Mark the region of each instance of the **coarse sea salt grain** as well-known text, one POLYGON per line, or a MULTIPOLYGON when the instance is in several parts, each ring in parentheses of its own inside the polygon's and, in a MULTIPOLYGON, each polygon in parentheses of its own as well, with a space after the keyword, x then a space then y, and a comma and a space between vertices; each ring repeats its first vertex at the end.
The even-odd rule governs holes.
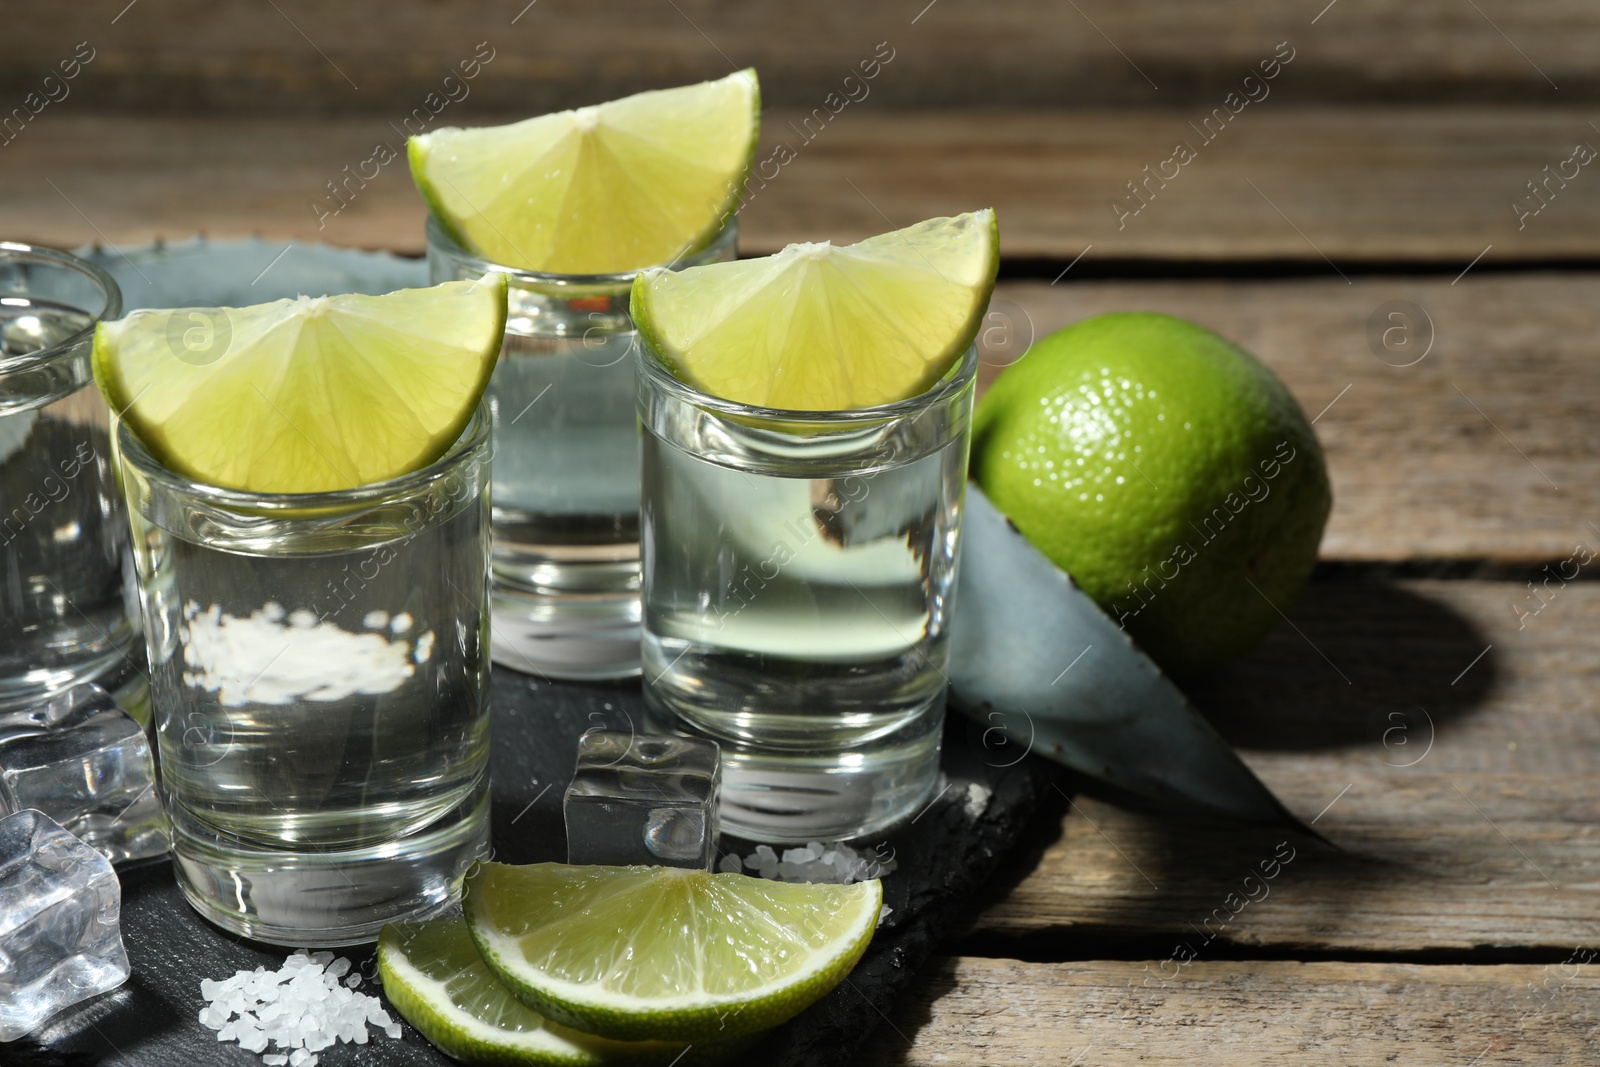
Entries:
POLYGON ((199 990, 207 1005, 198 1014, 199 1022, 217 1032, 218 1042, 234 1041, 249 1052, 264 1053, 270 1044, 277 1049, 262 1056, 262 1063, 271 1067, 317 1067, 319 1053, 340 1042, 367 1044, 370 1025, 380 1027, 390 1038, 399 1039, 403 1029, 375 997, 355 992, 361 975, 351 972, 351 961, 323 950, 311 954, 301 950, 289 956, 277 972, 259 966, 253 971, 239 971, 226 980, 202 979, 199 990))
POLYGON ((768 845, 758 845, 754 853, 744 858, 729 854, 722 859, 718 870, 733 873, 753 872, 760 877, 779 881, 847 884, 885 876, 897 869, 897 862, 892 853, 886 857, 873 853, 862 853, 843 843, 810 842, 802 847, 785 849, 781 855, 768 845))
MULTIPOLYGON (((884 877, 897 869, 898 864, 892 852, 886 857, 873 853, 860 853, 845 843, 810 842, 805 847, 785 849, 781 856, 770 846, 758 845, 754 853, 742 859, 731 853, 724 856, 717 869, 726 873, 754 872, 760 877, 780 881, 843 884, 884 877)), ((893 911, 888 905, 883 905, 876 924, 881 926, 893 911)))
POLYGON ((975 819, 981 816, 987 808, 992 794, 991 790, 986 786, 977 782, 971 782, 966 788, 963 799, 965 811, 969 818, 975 819))

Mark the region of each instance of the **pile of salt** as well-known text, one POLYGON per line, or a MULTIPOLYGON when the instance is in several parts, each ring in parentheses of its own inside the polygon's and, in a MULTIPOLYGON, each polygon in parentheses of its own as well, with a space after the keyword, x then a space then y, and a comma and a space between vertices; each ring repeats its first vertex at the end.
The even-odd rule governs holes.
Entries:
POLYGON ((874 854, 861 854, 846 844, 811 842, 802 847, 785 849, 780 857, 771 846, 758 845, 754 853, 742 860, 731 854, 724 857, 719 866, 723 872, 739 873, 748 870, 763 878, 791 882, 846 884, 882 877, 894 871, 898 864, 892 854, 887 859, 874 854))
POLYGON ((391 1039, 401 1037, 400 1023, 389 1016, 377 998, 355 992, 361 981, 360 974, 350 974, 351 961, 324 951, 309 954, 302 950, 288 957, 280 970, 274 972, 260 966, 253 971, 240 971, 224 981, 202 980, 200 988, 207 1005, 199 1013, 199 1022, 217 1032, 218 1041, 234 1041, 251 1052, 264 1053, 270 1044, 278 1050, 262 1056, 266 1067, 317 1067, 318 1053, 341 1041, 364 1045, 369 1040, 368 1024, 380 1027, 391 1039))

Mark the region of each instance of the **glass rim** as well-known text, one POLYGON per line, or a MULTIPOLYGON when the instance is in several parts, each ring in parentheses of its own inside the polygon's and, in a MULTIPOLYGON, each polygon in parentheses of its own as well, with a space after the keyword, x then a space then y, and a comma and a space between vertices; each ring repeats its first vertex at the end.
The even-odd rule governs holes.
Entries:
POLYGON ((422 489, 467 462, 491 437, 491 416, 486 398, 481 398, 466 427, 443 456, 422 468, 387 480, 345 489, 303 493, 264 493, 218 487, 203 483, 171 470, 156 460, 126 421, 117 419, 118 453, 122 462, 130 463, 148 479, 170 492, 226 510, 258 513, 351 510, 403 496, 422 489))
POLYGON ((637 344, 637 357, 645 382, 675 398, 720 415, 752 420, 847 426, 883 422, 916 415, 955 395, 975 380, 978 361, 975 341, 944 376, 923 392, 907 399, 876 406, 844 410, 811 410, 762 407, 724 399, 701 391, 678 378, 646 343, 637 344))
POLYGON ((655 264, 617 273, 581 274, 547 273, 498 263, 463 247, 430 211, 425 224, 425 237, 429 248, 437 247, 458 258, 481 266, 483 270, 506 274, 522 284, 559 287, 619 287, 630 286, 638 274, 658 267, 693 266, 705 261, 703 257, 719 253, 737 237, 738 223, 737 213, 732 214, 709 242, 694 252, 682 255, 670 264, 655 264))
MULTIPOLYGON (((75 272, 86 277, 99 287, 105 295, 106 304, 100 313, 91 316, 91 322, 82 329, 48 347, 0 360, 0 374, 7 374, 46 364, 75 350, 91 336, 99 323, 119 318, 123 310, 121 289, 115 279, 102 268, 80 257, 61 250, 19 242, 0 240, 0 263, 30 261, 58 269, 75 272)), ((19 293, 4 293, 0 298, 24 296, 19 293)))

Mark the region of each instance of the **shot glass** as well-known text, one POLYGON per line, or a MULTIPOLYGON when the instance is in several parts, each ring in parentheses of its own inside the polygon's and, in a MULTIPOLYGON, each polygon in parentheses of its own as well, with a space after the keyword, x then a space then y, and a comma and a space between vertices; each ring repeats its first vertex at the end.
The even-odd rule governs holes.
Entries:
POLYGON ((205 917, 228 930, 284 946, 333 946, 373 941, 384 922, 438 913, 454 902, 467 866, 486 852, 488 820, 488 593, 490 430, 484 406, 446 457, 418 472, 356 489, 297 495, 247 493, 195 483, 157 463, 125 423, 115 440, 131 520, 148 649, 161 786, 172 827, 176 877, 189 902, 205 917))
MULTIPOLYGON (((636 413, 635 332, 628 308, 633 272, 610 275, 562 275, 531 272, 488 261, 460 247, 431 217, 426 228, 431 283, 478 277, 491 270, 508 275, 508 316, 504 344, 487 392, 496 454, 493 481, 493 660, 524 673, 579 680, 631 677, 639 672, 639 431, 636 413)), ((681 267, 734 259, 738 223, 734 218, 706 249, 673 265, 681 267)))
POLYGON ((127 558, 127 527, 115 481, 108 438, 109 412, 92 382, 91 355, 95 322, 121 314, 121 294, 112 277, 90 263, 59 251, 0 241, 0 707, 30 704, 83 681, 114 683, 137 639, 135 593, 127 558))
POLYGON ((905 402, 850 411, 800 412, 751 407, 702 394, 679 380, 648 351, 640 350, 639 412, 644 428, 642 486, 643 685, 654 726, 715 740, 722 750, 722 828, 759 841, 788 842, 850 838, 874 833, 906 817, 927 799, 937 779, 946 687, 947 629, 953 602, 976 365, 972 350, 932 389, 905 402))

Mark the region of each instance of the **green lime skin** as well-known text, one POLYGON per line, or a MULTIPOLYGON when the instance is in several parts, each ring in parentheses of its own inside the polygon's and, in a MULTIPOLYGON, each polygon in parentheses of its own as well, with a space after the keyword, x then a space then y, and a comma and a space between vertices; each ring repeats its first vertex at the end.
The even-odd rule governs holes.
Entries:
POLYGON ((1321 448, 1300 406, 1270 369, 1242 348, 1191 322, 1154 312, 1098 315, 1043 338, 996 380, 976 409, 971 470, 986 494, 1031 542, 1066 572, 1169 673, 1182 676, 1231 659, 1257 644, 1301 591, 1313 568, 1333 498, 1321 448))

